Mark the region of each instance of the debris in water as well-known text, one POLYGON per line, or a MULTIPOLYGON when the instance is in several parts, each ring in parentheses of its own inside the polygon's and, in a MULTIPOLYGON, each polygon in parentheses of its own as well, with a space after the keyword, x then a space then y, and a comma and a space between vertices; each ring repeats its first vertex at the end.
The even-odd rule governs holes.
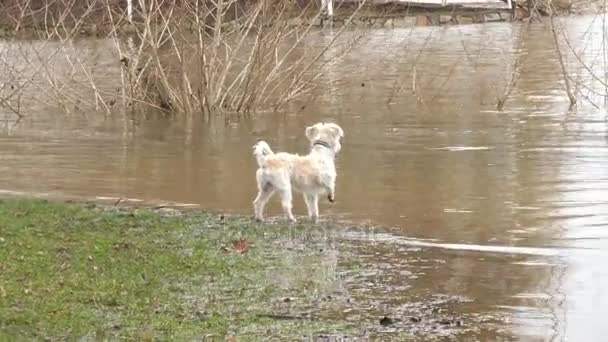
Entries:
POLYGON ((452 325, 461 326, 462 324, 462 322, 461 321, 457 321, 454 319, 447 319, 447 318, 439 321, 440 324, 445 325, 452 325))
POLYGON ((394 320, 386 316, 385 316, 381 319, 380 320, 380 324, 383 326, 389 326, 393 324, 394 324, 394 320))

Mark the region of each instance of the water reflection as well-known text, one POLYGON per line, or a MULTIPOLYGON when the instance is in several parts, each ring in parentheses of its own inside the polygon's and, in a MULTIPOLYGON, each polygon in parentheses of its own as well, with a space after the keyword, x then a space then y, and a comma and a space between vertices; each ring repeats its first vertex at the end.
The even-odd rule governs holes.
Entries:
MULTIPOLYGON (((312 102, 294 104, 293 111, 256 115, 253 120, 233 116, 215 117, 205 122, 196 118, 170 118, 152 115, 144 120, 115 117, 60 115, 58 110, 39 105, 38 112, 13 125, 5 124, 0 139, 0 188, 88 196, 124 197, 199 204, 204 208, 250 215, 255 188, 254 175, 255 166, 250 147, 259 138, 266 139, 274 149, 305 153, 307 148, 303 135, 304 126, 319 120, 338 120, 347 133, 338 162, 337 204, 321 204, 321 212, 328 221, 367 222, 387 227, 363 234, 344 229, 340 238, 350 242, 343 252, 357 253, 368 272, 353 275, 344 286, 365 304, 348 319, 364 319, 372 328, 376 316, 386 311, 406 315, 411 305, 450 296, 443 304, 446 310, 480 323, 478 327, 463 330, 468 337, 484 339, 500 338, 598 340, 606 328, 601 317, 606 313, 608 272, 602 266, 607 259, 608 181, 606 170, 606 125, 604 114, 587 101, 569 112, 551 34, 543 24, 530 25, 491 24, 438 28, 374 30, 343 59, 329 65, 322 82, 331 86, 319 89, 312 102), (495 110, 497 102, 515 71, 517 75, 503 112, 495 110)), ((565 20, 569 37, 588 37, 576 42, 581 58, 592 65, 598 53, 601 28, 585 17, 565 20)), ((107 53, 96 52, 105 42, 84 42, 81 49, 100 60, 110 79, 118 71, 107 53)), ((330 36, 322 33, 307 42, 311 47, 324 44, 330 36)), ((602 86, 589 75, 582 76, 589 88, 602 86)), ((302 201, 296 196, 295 212, 305 213, 302 201)), ((575 72, 581 69, 571 57, 568 64, 575 72)), ((269 213, 281 213, 274 201, 269 213)))

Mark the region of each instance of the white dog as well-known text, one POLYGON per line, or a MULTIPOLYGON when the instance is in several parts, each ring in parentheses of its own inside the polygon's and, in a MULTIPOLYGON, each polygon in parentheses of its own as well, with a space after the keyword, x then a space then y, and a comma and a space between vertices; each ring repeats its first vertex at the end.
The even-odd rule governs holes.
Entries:
POLYGON ((319 215, 318 210, 319 195, 327 193, 330 203, 335 201, 335 188, 336 172, 334 160, 336 155, 341 149, 340 139, 344 136, 343 130, 338 125, 331 123, 318 123, 305 129, 305 134, 310 142, 311 148, 310 153, 305 156, 283 152, 274 154, 266 142, 260 141, 252 147, 259 167, 256 173, 257 184, 259 191, 254 203, 255 218, 259 221, 263 221, 263 213, 265 205, 274 193, 278 192, 281 198, 282 207, 291 222, 297 222, 292 213, 292 189, 302 193, 308 210, 309 217, 316 223, 319 215))

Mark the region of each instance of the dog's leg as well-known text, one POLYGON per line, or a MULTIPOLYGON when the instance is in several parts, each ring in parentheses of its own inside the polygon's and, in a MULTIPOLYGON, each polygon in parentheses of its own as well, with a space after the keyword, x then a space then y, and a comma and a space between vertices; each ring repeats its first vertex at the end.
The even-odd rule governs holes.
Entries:
POLYGON ((274 193, 274 190, 271 184, 267 184, 260 188, 257 196, 253 203, 254 205, 255 219, 261 222, 263 221, 263 213, 265 205, 274 193))
POLYGON ((311 196, 311 200, 312 218, 313 222, 316 223, 318 222, 319 214, 319 210, 318 206, 319 196, 316 194, 315 194, 311 196))
POLYGON ((335 180, 332 180, 328 186, 327 188, 328 194, 328 200, 333 203, 335 200, 335 180))
POLYGON ((306 194, 305 193, 304 198, 308 211, 308 215, 311 220, 314 224, 318 222, 318 196, 316 195, 312 195, 306 194))
POLYGON ((312 205, 311 198, 308 194, 304 193, 303 196, 307 209, 309 219, 310 218, 312 218, 312 205))
POLYGON ((292 223, 293 223, 297 222, 292 212, 292 195, 291 186, 288 185, 282 189, 279 190, 279 191, 281 198, 282 207, 284 212, 292 223))

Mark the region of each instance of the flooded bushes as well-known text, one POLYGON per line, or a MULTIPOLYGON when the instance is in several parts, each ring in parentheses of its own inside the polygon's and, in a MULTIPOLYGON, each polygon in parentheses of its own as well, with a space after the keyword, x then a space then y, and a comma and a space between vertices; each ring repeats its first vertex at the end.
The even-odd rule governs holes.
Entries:
POLYGON ((160 5, 141 8, 142 21, 134 25, 135 31, 126 45, 120 44, 123 61, 124 87, 129 90, 126 97, 157 105, 161 108, 181 112, 211 112, 222 110, 245 112, 262 109, 268 109, 281 104, 306 91, 307 81, 311 75, 305 73, 311 66, 311 56, 303 51, 308 26, 304 28, 288 25, 288 4, 264 1, 251 5, 246 16, 229 21, 232 1, 220 2, 211 7, 196 3, 181 7, 179 16, 172 11, 164 11, 160 5))
MULTIPOLYGON (((318 10, 287 1, 245 1, 233 0, 169 1, 156 0, 152 1, 136 1, 130 16, 123 3, 108 1, 66 2, 63 9, 34 6, 35 1, 11 8, 15 16, 12 20, 13 30, 20 32, 26 27, 39 28, 40 18, 45 18, 43 31, 35 30, 35 36, 43 40, 42 47, 23 56, 32 69, 45 65, 35 77, 42 81, 51 100, 65 110, 73 106, 81 110, 88 106, 98 111, 110 112, 118 109, 132 111, 147 110, 152 107, 177 113, 211 113, 219 111, 246 112, 274 110, 309 92, 322 70, 318 66, 330 60, 325 56, 340 36, 340 30, 323 45, 310 45, 308 37, 313 33, 311 20, 301 20, 306 16, 321 17, 318 10), (101 38, 111 49, 113 62, 101 61, 93 57, 109 51, 81 51, 81 36, 101 38), (73 13, 69 8, 77 4, 77 11, 73 13)), ((351 44, 347 42, 342 52, 331 55, 338 59, 351 44)))

